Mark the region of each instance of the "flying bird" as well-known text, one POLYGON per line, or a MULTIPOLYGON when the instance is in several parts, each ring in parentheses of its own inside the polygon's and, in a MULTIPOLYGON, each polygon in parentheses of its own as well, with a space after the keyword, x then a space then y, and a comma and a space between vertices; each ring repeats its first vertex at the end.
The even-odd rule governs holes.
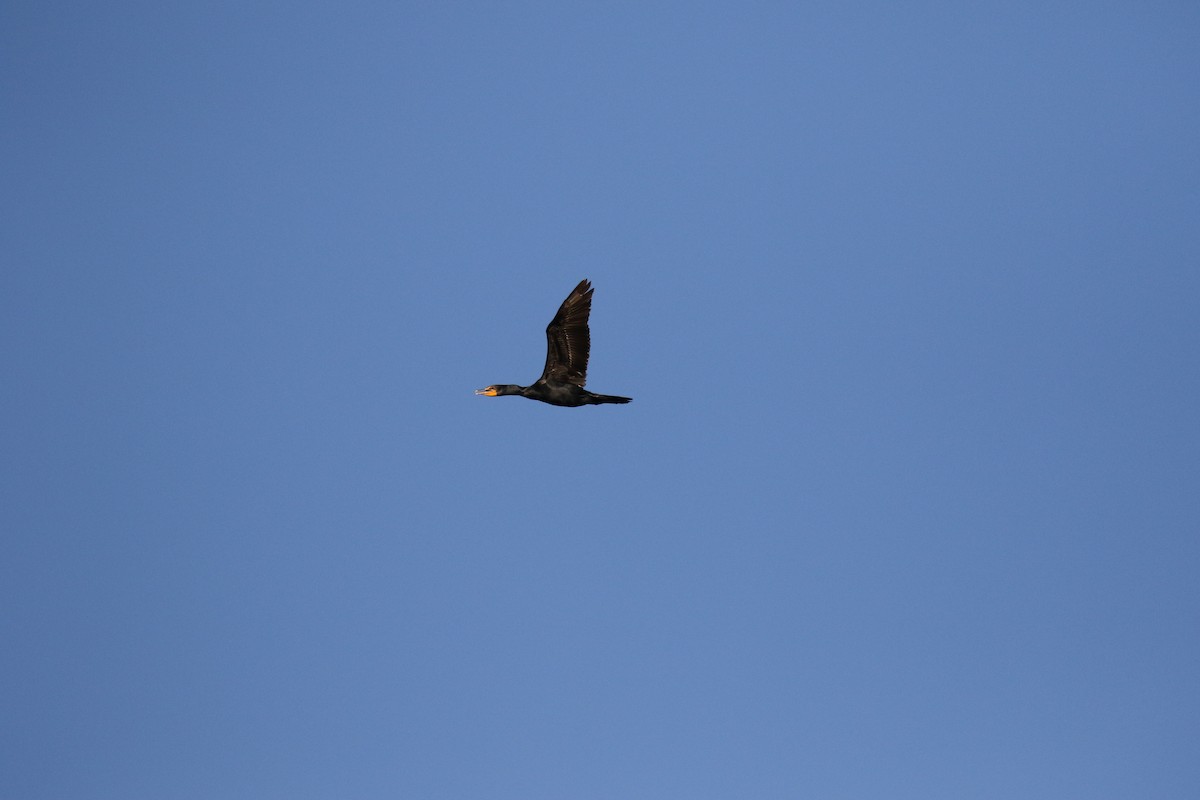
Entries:
POLYGON ((547 356, 542 376, 529 387, 505 384, 491 385, 474 393, 491 397, 510 395, 517 395, 555 405, 572 407, 593 404, 622 404, 630 402, 631 398, 618 396, 595 394, 584 389, 590 346, 590 336, 588 324, 593 290, 587 279, 581 281, 564 301, 555 316, 546 329, 547 343, 547 356))

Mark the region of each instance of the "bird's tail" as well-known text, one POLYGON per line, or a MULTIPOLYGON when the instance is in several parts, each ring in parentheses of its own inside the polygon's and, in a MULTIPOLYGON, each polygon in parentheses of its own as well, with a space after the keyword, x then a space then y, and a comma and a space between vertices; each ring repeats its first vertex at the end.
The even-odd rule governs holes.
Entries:
POLYGON ((606 403, 621 404, 629 403, 632 398, 619 396, 603 395, 595 395, 595 404, 604 404, 606 403))

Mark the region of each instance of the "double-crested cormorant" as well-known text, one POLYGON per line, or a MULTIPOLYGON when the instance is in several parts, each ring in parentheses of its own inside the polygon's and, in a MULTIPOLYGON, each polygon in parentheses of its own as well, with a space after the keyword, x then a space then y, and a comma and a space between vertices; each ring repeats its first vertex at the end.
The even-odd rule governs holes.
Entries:
POLYGON ((557 313, 546 329, 548 347, 544 371, 535 383, 527 387, 515 385, 492 385, 474 392, 478 395, 491 396, 517 395, 559 406, 576 406, 611 403, 622 404, 630 402, 631 398, 596 394, 584 390, 590 346, 588 321, 593 291, 589 281, 585 279, 580 282, 562 304, 557 313))

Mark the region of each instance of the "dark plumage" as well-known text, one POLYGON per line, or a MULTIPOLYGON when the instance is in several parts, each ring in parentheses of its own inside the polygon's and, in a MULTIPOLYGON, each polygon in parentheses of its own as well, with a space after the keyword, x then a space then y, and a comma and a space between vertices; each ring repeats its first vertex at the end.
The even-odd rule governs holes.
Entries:
POLYGON ((593 290, 587 279, 579 283, 562 304, 554 318, 547 327, 547 355, 543 373, 535 383, 527 387, 503 384, 489 386, 475 392, 479 395, 490 396, 516 395, 560 406, 575 406, 611 403, 628 403, 632 398, 595 394, 584 390, 590 347, 590 336, 588 324, 593 290))

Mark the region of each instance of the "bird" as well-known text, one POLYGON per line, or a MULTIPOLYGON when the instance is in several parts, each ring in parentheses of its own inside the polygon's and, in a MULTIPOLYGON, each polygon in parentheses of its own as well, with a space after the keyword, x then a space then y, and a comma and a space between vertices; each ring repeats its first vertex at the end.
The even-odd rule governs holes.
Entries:
POLYGON ((590 346, 590 334, 588 325, 593 289, 589 280, 584 279, 577 285, 563 302, 554 318, 546 328, 547 354, 544 370, 540 378, 530 386, 496 384, 477 390, 474 394, 491 397, 516 395, 558 406, 574 407, 589 405, 629 403, 632 398, 592 393, 584 389, 590 346))

